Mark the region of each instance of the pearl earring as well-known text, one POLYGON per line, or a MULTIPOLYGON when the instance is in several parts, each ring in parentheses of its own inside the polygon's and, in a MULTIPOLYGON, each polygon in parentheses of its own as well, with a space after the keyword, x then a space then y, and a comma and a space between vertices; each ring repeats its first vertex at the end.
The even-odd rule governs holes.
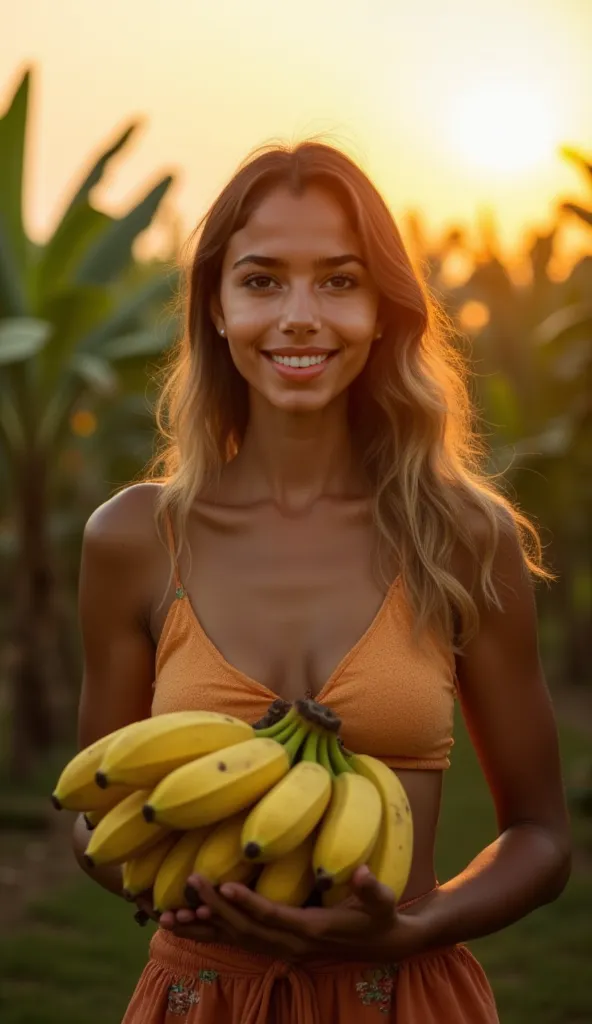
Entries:
POLYGON ((225 332, 224 328, 221 328, 220 330, 220 334, 221 336, 225 336, 225 332))

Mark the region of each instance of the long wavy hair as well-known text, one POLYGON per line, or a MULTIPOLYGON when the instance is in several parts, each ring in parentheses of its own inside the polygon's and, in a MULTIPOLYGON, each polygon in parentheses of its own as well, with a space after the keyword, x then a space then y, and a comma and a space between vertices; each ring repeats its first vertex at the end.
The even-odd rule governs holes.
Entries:
POLYGON ((218 291, 226 245, 271 190, 282 184, 298 197, 313 183, 322 185, 338 198, 360 239, 369 270, 380 292, 379 313, 383 337, 373 342, 365 368, 350 386, 348 408, 353 442, 370 484, 380 570, 386 582, 381 555, 388 552, 399 566, 414 615, 416 634, 430 628, 458 654, 479 626, 476 601, 452 573, 452 556, 459 541, 473 556, 480 569, 479 582, 486 601, 501 606, 491 574, 500 530, 516 530, 525 564, 535 576, 553 578, 543 566, 540 538, 535 527, 499 490, 486 471, 487 450, 477 430, 467 384, 468 372, 451 322, 430 292, 407 252, 389 208, 374 185, 354 161, 333 146, 308 139, 294 146, 278 144, 259 147, 245 160, 214 201, 189 242, 198 241, 188 262, 181 291, 184 329, 165 366, 156 411, 159 446, 145 478, 162 482, 156 505, 157 530, 163 538, 165 515, 172 515, 178 556, 186 542, 186 524, 193 503, 204 487, 219 480, 224 465, 238 452, 245 436, 249 413, 248 385, 234 365, 227 345, 221 343, 210 313, 210 296, 218 291), (467 510, 479 511, 486 526, 485 555, 477 546, 467 510))

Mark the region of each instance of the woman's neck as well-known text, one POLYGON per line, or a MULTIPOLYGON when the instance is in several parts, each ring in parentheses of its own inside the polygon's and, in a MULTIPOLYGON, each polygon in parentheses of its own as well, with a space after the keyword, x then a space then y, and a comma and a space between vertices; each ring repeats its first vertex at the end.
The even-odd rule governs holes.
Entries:
POLYGON ((342 408, 329 407, 316 413, 294 415, 276 410, 252 410, 245 438, 237 457, 225 468, 226 485, 231 488, 234 499, 245 503, 271 501, 287 513, 301 512, 310 507, 318 498, 326 496, 339 497, 361 496, 367 493, 367 486, 354 452, 345 403, 339 403, 342 408))

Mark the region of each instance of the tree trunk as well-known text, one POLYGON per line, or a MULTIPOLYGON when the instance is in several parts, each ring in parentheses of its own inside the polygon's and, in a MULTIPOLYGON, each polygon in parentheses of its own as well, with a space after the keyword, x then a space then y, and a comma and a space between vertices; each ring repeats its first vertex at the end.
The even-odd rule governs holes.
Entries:
POLYGON ((45 459, 36 452, 23 459, 17 483, 17 557, 16 561, 14 650, 11 675, 13 710, 14 714, 10 768, 13 778, 22 778, 27 775, 36 757, 50 748, 53 738, 52 709, 50 695, 50 667, 48 663, 52 618, 52 601, 54 584, 48 538, 47 519, 47 467, 45 459))

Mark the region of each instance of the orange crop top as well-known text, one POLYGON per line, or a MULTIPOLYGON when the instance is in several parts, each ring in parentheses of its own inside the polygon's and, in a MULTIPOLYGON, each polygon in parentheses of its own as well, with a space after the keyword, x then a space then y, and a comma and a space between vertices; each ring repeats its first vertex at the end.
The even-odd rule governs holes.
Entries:
MULTIPOLYGON (((400 575, 392 584, 378 613, 363 635, 339 663, 315 699, 328 706, 342 719, 341 735, 346 748, 375 756, 394 769, 444 769, 450 766, 449 753, 454 741, 452 737, 454 702, 457 693, 453 652, 427 636, 420 646, 413 642, 411 614, 400 575)), ((157 648, 152 711, 154 715, 177 710, 196 709, 220 711, 254 724, 278 695, 228 662, 203 630, 180 579, 175 558, 176 596, 168 611, 157 648)), ((170 519, 168 523, 169 545, 174 558, 175 550, 170 519)))

